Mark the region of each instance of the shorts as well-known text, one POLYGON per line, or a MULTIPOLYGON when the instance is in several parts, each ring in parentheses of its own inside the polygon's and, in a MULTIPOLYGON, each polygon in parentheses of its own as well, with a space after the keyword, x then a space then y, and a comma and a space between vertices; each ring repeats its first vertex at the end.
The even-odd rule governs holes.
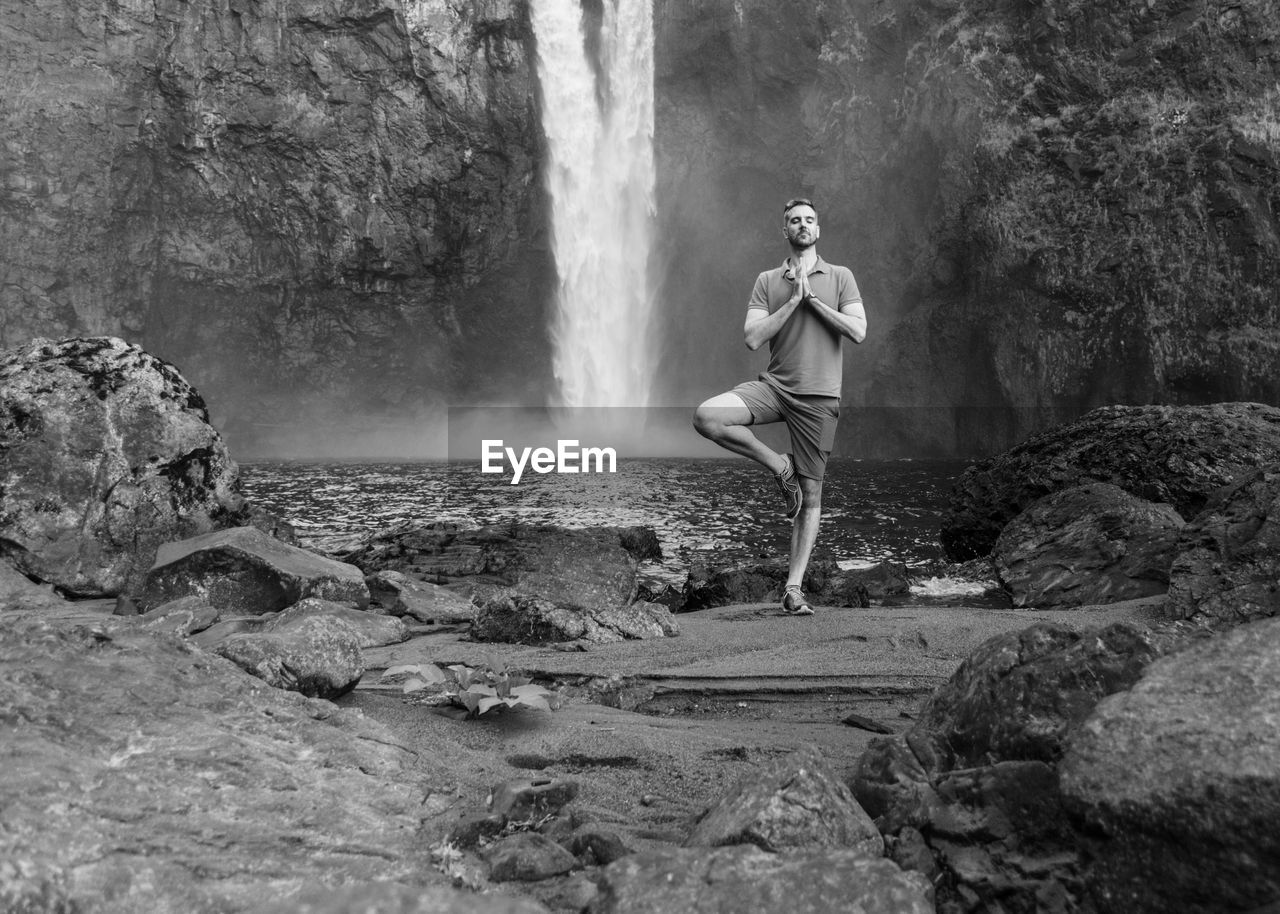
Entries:
POLYGON ((762 380, 755 380, 738 385, 731 392, 741 398, 750 411, 754 425, 785 421, 790 434, 793 460, 799 475, 820 481, 824 476, 828 457, 833 447, 839 414, 839 401, 836 397, 793 395, 762 380))

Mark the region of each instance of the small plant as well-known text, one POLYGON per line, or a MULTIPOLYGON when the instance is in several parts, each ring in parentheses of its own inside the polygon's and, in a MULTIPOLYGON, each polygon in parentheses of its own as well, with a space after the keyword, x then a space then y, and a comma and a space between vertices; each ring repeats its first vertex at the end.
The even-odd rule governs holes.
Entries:
POLYGON ((495 711, 528 709, 557 710, 563 705, 563 694, 532 683, 529 678, 506 670, 495 671, 491 666, 473 668, 459 663, 442 668, 433 663, 393 666, 383 673, 382 680, 408 675, 401 688, 406 693, 426 693, 425 697, 442 704, 452 704, 465 709, 470 719, 495 711))

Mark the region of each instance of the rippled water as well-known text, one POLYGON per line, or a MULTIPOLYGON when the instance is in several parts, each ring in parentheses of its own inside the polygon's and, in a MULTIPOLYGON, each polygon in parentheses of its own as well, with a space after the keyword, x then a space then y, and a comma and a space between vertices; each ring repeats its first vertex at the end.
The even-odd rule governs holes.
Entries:
MULTIPOLYGON (((648 525, 656 529, 666 557, 659 567, 648 569, 655 577, 681 582, 695 552, 714 552, 725 560, 786 558, 790 527, 780 513, 780 500, 767 473, 743 459, 620 459, 616 474, 538 475, 528 472, 517 486, 504 475, 482 474, 478 463, 254 463, 241 467, 248 496, 292 522, 308 544, 333 549, 356 534, 377 530, 403 520, 457 519, 478 525, 512 519, 569 526, 648 525)), ((955 461, 875 461, 834 458, 824 488, 824 519, 817 552, 849 566, 892 560, 908 564, 922 582, 922 592, 961 593, 945 581, 931 580, 945 566, 937 534, 951 484, 966 465, 955 461)))

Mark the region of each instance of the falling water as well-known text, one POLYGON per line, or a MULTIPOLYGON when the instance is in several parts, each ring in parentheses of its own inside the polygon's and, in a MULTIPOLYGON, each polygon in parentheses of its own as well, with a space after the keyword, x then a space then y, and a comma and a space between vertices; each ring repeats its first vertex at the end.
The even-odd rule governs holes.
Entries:
POLYGON ((581 0, 537 0, 530 4, 537 43, 537 66, 542 95, 542 119, 548 147, 546 176, 552 207, 552 226, 559 287, 553 319, 554 371, 559 384, 559 406, 648 406, 654 368, 650 352, 651 299, 648 264, 654 208, 653 111, 653 33, 651 0, 604 0, 598 40, 588 40, 581 0))

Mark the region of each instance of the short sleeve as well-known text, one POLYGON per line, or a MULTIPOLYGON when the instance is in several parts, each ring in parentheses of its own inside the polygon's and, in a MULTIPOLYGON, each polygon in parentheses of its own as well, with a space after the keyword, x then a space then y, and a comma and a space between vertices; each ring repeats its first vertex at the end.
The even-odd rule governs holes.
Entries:
POLYGON ((768 276, 767 272, 760 273, 755 282, 748 306, 748 310, 758 309, 768 312, 769 308, 768 287, 768 276))
POLYGON ((848 305, 857 304, 862 304, 862 298, 855 279, 851 271, 846 268, 840 268, 837 285, 839 298, 838 311, 848 305))

